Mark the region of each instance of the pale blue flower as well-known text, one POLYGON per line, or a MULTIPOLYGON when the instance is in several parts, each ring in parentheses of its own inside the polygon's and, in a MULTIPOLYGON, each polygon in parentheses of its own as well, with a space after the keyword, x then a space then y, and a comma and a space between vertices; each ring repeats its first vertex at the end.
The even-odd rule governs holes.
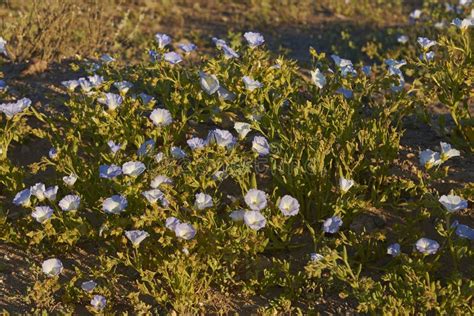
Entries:
POLYGON ((264 87, 263 86, 263 84, 256 80, 255 80, 248 76, 244 76, 242 79, 244 83, 247 90, 252 91, 256 89, 264 87))
POLYGON ((349 74, 353 75, 353 76, 357 75, 357 73, 351 61, 347 59, 343 59, 338 56, 333 54, 331 57, 336 65, 340 70, 342 76, 345 77, 349 74))
POLYGON ((313 71, 311 71, 311 77, 314 84, 320 89, 322 89, 326 84, 326 78, 322 72, 317 68, 313 71))
POLYGON ((353 97, 353 92, 350 90, 343 87, 341 87, 335 91, 340 94, 341 94, 347 99, 349 99, 353 97))
POLYGON ((151 182, 151 187, 156 189, 157 188, 163 184, 165 184, 172 185, 173 183, 172 179, 164 175, 157 175, 151 182))
POLYGON ((195 44, 191 43, 182 43, 177 46, 186 53, 189 53, 197 49, 197 46, 195 44))
POLYGON ((81 200, 79 196, 75 195, 66 195, 66 196, 62 198, 59 202, 59 207, 64 211, 76 211, 79 209, 81 200))
POLYGON ((224 57, 227 59, 238 58, 240 57, 238 53, 233 49, 229 46, 227 45, 223 45, 222 44, 221 49, 224 54, 224 57))
POLYGON ((422 11, 418 9, 414 10, 414 11, 410 13, 409 17, 414 20, 416 20, 420 19, 421 15, 422 15, 422 11))
POLYGON ((454 157, 460 156, 460 151, 453 148, 452 147, 449 143, 441 142, 440 141, 441 155, 441 159, 444 161, 454 157))
POLYGON ((199 193, 195 195, 195 202, 194 206, 199 210, 204 210, 204 209, 213 207, 213 201, 211 196, 207 194, 201 193, 199 193))
POLYGON ((244 32, 244 37, 251 48, 253 48, 257 47, 261 45, 265 42, 264 38, 260 33, 254 32, 246 32, 245 34, 244 32))
POLYGON ((158 108, 153 110, 149 117, 152 122, 153 122, 155 126, 162 127, 170 125, 173 121, 172 117, 170 112, 166 109, 165 109, 158 108))
POLYGON ((404 35, 400 35, 397 39, 398 42, 402 44, 406 44, 409 40, 408 36, 404 35))
POLYGON ((194 151, 195 150, 204 148, 206 145, 206 141, 203 139, 198 137, 194 137, 188 140, 187 141, 188 146, 194 151))
POLYGON ((55 148, 51 148, 48 153, 49 158, 54 160, 55 159, 57 158, 58 154, 57 150, 55 148))
POLYGON ((103 97, 98 99, 98 102, 107 106, 109 110, 113 111, 114 110, 122 104, 123 100, 123 99, 119 94, 111 93, 105 93, 103 97))
POLYGON ((232 221, 236 222, 240 222, 244 221, 244 216, 246 211, 244 210, 235 210, 230 213, 229 216, 232 220, 232 221))
POLYGON ((458 237, 470 240, 474 240, 474 229, 466 225, 456 223, 455 228, 455 232, 458 237))
POLYGON ((182 222, 178 219, 174 217, 169 217, 166 219, 165 226, 165 227, 173 231, 175 230, 177 225, 181 223, 182 222))
POLYGON ((182 148, 176 146, 172 146, 170 152, 172 157, 176 159, 182 159, 186 157, 187 156, 185 152, 182 148))
POLYGON ((430 62, 434 59, 435 55, 436 54, 432 51, 431 51, 424 53, 419 56, 419 59, 422 61, 430 62))
POLYGON ((138 247, 142 241, 144 241, 149 235, 146 231, 140 230, 133 230, 129 231, 125 231, 125 233, 126 237, 130 240, 134 247, 138 247))
POLYGON ((251 130, 251 126, 249 123, 241 122, 235 122, 234 124, 234 128, 237 132, 239 134, 239 138, 243 140, 246 136, 251 130))
POLYGON ((109 147, 112 153, 113 154, 114 154, 120 150, 121 148, 121 144, 119 143, 115 143, 115 142, 111 140, 107 142, 107 144, 109 147))
POLYGON ((266 218, 259 212, 261 211, 246 211, 244 214, 244 221, 247 226, 256 231, 260 230, 266 226, 266 218))
POLYGON ((77 80, 69 80, 67 81, 62 81, 61 83, 66 89, 70 91, 74 91, 76 87, 80 86, 79 85, 79 81, 77 80))
POLYGON ((52 259, 45 260, 42 264, 42 270, 47 276, 52 277, 59 275, 61 273, 63 269, 63 265, 61 261, 60 260, 55 258, 50 258, 52 259))
POLYGON ((52 215, 54 211, 53 210, 51 207, 47 206, 37 206, 36 208, 35 206, 35 211, 32 212, 32 217, 39 223, 43 223, 47 221, 52 215))
POLYGON ((139 96, 142 101, 144 105, 146 105, 153 101, 154 99, 155 98, 145 93, 140 93, 139 96))
POLYGON ((121 82, 116 82, 113 84, 116 89, 122 94, 126 94, 133 86, 134 85, 130 82, 126 81, 119 81, 121 82))
POLYGON ((267 198, 265 192, 262 191, 257 189, 250 189, 246 194, 244 198, 245 202, 250 209, 254 211, 259 211, 263 209, 267 206, 267 198))
POLYGON ((17 114, 20 113, 26 109, 31 106, 31 100, 27 98, 23 98, 13 103, 8 103, 0 104, 0 112, 3 112, 6 116, 7 118, 11 118, 17 114))
POLYGON ((324 256, 320 254, 316 253, 311 253, 310 256, 310 260, 313 262, 318 262, 322 260, 323 258, 324 260, 324 256))
POLYGON ((45 197, 50 201, 55 201, 57 196, 58 188, 57 184, 56 186, 47 188, 45 192, 44 193, 45 197))
POLYGON ((437 42, 429 39, 425 37, 418 37, 417 41, 420 46, 425 50, 427 50, 433 46, 437 45, 437 42))
POLYGON ((207 143, 212 144, 216 144, 221 147, 225 147, 230 148, 234 146, 236 141, 234 136, 228 131, 226 130, 216 129, 209 132, 207 138, 207 143))
POLYGON ((325 220, 323 224, 323 230, 325 233, 329 233, 333 234, 338 232, 343 223, 342 219, 336 215, 325 220))
POLYGON ((440 197, 439 202, 445 207, 447 211, 451 213, 454 212, 464 209, 468 207, 468 201, 463 199, 459 196, 455 195, 444 195, 440 197))
POLYGON ((16 194, 13 200, 13 203, 18 206, 22 206, 27 207, 31 204, 30 203, 31 192, 29 188, 28 188, 21 191, 16 194))
POLYGON ((161 33, 156 33, 155 35, 155 39, 158 44, 158 47, 162 49, 166 46, 170 44, 171 42, 171 38, 169 35, 161 33))
POLYGON ((355 182, 354 180, 343 178, 345 177, 340 177, 339 182, 339 186, 342 192, 344 193, 348 192, 351 187, 355 184, 355 182))
POLYGON ((42 183, 37 183, 30 188, 31 195, 35 196, 38 200, 38 201, 42 201, 46 198, 45 195, 46 188, 44 184, 42 183))
POLYGON ((88 79, 84 78, 79 78, 78 81, 82 91, 85 92, 90 92, 92 90, 93 86, 88 79))
POLYGON ((102 56, 101 54, 100 60, 104 63, 110 63, 115 61, 115 60, 111 55, 107 54, 103 54, 102 56))
POLYGON ((107 302, 105 297, 101 295, 94 295, 90 303, 92 306, 96 311, 100 311, 104 309, 106 306, 106 304, 107 302))
POLYGON ((70 174, 69 176, 65 176, 62 178, 64 183, 69 187, 73 187, 78 178, 75 174, 70 174))
POLYGON ((86 292, 90 293, 91 292, 96 288, 97 284, 95 281, 91 280, 87 281, 85 281, 81 283, 81 289, 85 291, 86 292))
POLYGON ((213 37, 212 40, 216 46, 217 48, 221 48, 222 46, 227 45, 225 41, 221 39, 213 37))
POLYGON ((141 162, 137 161, 131 161, 124 163, 122 166, 122 170, 123 174, 130 176, 136 177, 143 173, 146 169, 145 165, 141 162))
POLYGON ((168 62, 173 65, 177 64, 183 61, 183 60, 180 54, 177 53, 173 51, 171 52, 165 53, 163 56, 164 60, 168 62))
POLYGON ((220 87, 219 82, 216 76, 211 74, 212 75, 209 75, 201 71, 199 73, 200 80, 199 80, 201 87, 207 94, 211 95, 218 91, 219 87, 220 87))
POLYGON ((8 53, 6 49, 6 47, 7 41, 2 37, 0 37, 0 54, 2 54, 7 57, 8 57, 8 53))
POLYGON ((456 26, 457 27, 462 30, 465 30, 474 25, 474 19, 472 18, 466 18, 462 20, 458 18, 455 18, 452 22, 451 24, 456 26))
POLYGON ((154 50, 149 50, 148 52, 150 59, 151 62, 153 63, 157 62, 160 58, 160 55, 154 50))
POLYGON ((0 90, 5 90, 7 88, 7 84, 5 80, 0 80, 0 90))
POLYGON ((371 76, 372 72, 372 67, 368 65, 364 65, 366 66, 363 66, 361 70, 362 70, 362 71, 367 77, 371 76))
POLYGON ((104 200, 102 208, 104 212, 111 214, 118 214, 124 211, 128 204, 126 198, 120 195, 113 195, 113 196, 104 200))
POLYGON ((122 174, 122 170, 121 167, 113 164, 111 165, 102 165, 99 167, 100 177, 103 178, 108 179, 112 179, 121 175, 122 174))
POLYGON ((221 99, 225 101, 231 101, 235 100, 236 96, 235 94, 229 91, 225 88, 222 86, 220 86, 218 90, 217 89, 218 97, 221 99))
POLYGON ((387 249, 387 254, 392 255, 390 256, 395 257, 401 254, 401 249, 399 244, 397 243, 392 243, 394 244, 389 245, 387 249))
POLYGON ((265 156, 270 154, 270 146, 266 138, 261 136, 255 136, 252 142, 252 150, 258 154, 260 156, 265 156))
POLYGON ((419 156, 420 162, 421 165, 428 169, 434 166, 439 166, 442 162, 441 157, 440 159, 440 154, 429 149, 425 149, 427 150, 422 151, 419 156))
POLYGON ((160 201, 164 198, 164 195, 162 191, 158 189, 154 189, 143 192, 142 194, 147 200, 149 203, 154 204, 160 201))
POLYGON ((92 76, 89 76, 88 79, 89 81, 93 87, 97 87, 103 84, 104 80, 104 78, 103 77, 96 74, 92 76))
POLYGON ((438 242, 437 241, 426 238, 420 238, 416 243, 416 249, 420 252, 426 255, 428 255, 435 254, 438 250, 440 246, 438 242))
POLYGON ((138 150, 137 151, 137 155, 141 157, 149 154, 153 151, 154 148, 156 143, 153 139, 150 139, 141 144, 138 150))
POLYGON ((281 199, 278 205, 278 207, 283 214, 283 215, 288 216, 294 216, 298 214, 299 213, 300 205, 297 199, 296 199, 289 195, 284 195, 281 199))
POLYGON ((196 231, 192 225, 187 223, 180 223, 176 225, 174 231, 175 231, 176 237, 181 238, 185 240, 189 240, 195 237, 196 233, 196 231))

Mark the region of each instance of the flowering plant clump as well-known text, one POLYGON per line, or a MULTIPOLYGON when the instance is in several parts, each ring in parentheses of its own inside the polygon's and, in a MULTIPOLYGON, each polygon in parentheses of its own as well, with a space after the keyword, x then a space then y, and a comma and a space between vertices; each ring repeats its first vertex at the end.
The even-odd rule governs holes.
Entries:
MULTIPOLYGON (((80 305, 97 314, 123 308, 138 314, 229 312, 236 303, 280 291, 265 303, 264 310, 285 313, 315 311, 328 293, 355 303, 354 310, 361 313, 385 314, 452 313, 472 312, 469 299, 472 295, 473 228, 463 221, 462 213, 472 207, 472 189, 439 190, 432 184, 445 166, 463 159, 472 149, 470 114, 464 109, 469 102, 468 71, 473 69, 469 44, 471 20, 454 20, 452 26, 459 33, 414 38, 397 35, 394 41, 422 54, 420 59, 408 53, 397 60, 391 57, 369 66, 332 53, 329 58, 311 47, 312 69, 303 72, 297 63, 282 56, 275 58, 266 48, 265 34, 253 31, 245 32, 238 42, 212 38, 217 51, 205 56, 197 44, 178 42, 168 34, 156 33, 148 59, 136 65, 117 64, 114 58, 105 54, 95 66, 84 65, 85 76, 62 81, 66 111, 56 113, 38 112, 27 98, 1 104, 0 183, 8 188, 7 210, 14 210, 18 216, 4 218, 0 239, 35 249, 44 260, 28 298, 35 303, 46 297, 36 311, 53 311, 57 303, 68 313, 80 305), (441 142, 439 152, 426 148, 410 154, 418 156, 412 178, 392 173, 398 165, 404 118, 418 105, 436 98, 448 106, 455 122, 452 143, 441 142), (7 169, 14 165, 7 154, 12 145, 33 132, 25 118, 32 117, 43 125, 38 134, 52 148, 30 166, 34 181, 7 169), (372 218, 383 209, 394 215, 388 220, 372 218), (77 254, 89 255, 86 269, 77 254), (215 302, 232 302, 226 309, 215 302), (449 263, 453 271, 442 268, 449 263)), ((411 20, 420 20, 422 11, 410 14, 411 20)))

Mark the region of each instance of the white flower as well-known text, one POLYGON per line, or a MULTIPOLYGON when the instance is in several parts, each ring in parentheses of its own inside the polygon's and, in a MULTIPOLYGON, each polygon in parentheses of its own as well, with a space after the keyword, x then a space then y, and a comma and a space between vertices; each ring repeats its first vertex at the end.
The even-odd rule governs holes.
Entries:
POLYGON ((296 199, 289 195, 286 195, 281 198, 278 207, 282 213, 286 216, 293 216, 297 214, 298 214, 300 206, 299 202, 296 199))
POLYGON ((258 211, 264 209, 267 205, 267 200, 265 192, 262 191, 257 189, 250 189, 245 196, 244 199, 246 203, 251 210, 258 211))
POLYGON ((101 54, 100 60, 104 63, 110 63, 115 61, 115 60, 111 55, 107 54, 103 54, 102 56, 101 54))
POLYGON ((164 196, 163 192, 158 189, 154 189, 143 192, 142 195, 152 204, 153 204, 160 200, 161 200, 165 197, 164 196))
POLYGON ((131 176, 136 177, 143 173, 146 169, 145 165, 141 162, 137 161, 131 161, 124 163, 122 166, 122 170, 123 174, 131 176))
POLYGON ((177 225, 181 223, 182 222, 178 219, 174 217, 170 217, 168 218, 167 218, 165 223, 165 227, 173 231, 175 230, 177 225))
POLYGON ((211 95, 218 91, 219 87, 220 87, 219 82, 216 76, 214 75, 209 75, 203 72, 199 72, 200 82, 201 87, 207 94, 211 95))
POLYGON ((244 37, 251 48, 253 48, 257 47, 261 45, 265 42, 264 38, 260 33, 254 32, 246 32, 245 34, 244 32, 244 37))
POLYGON ((324 257, 324 256, 320 254, 316 253, 311 253, 310 256, 310 260, 313 262, 317 262, 325 258, 324 257))
POLYGON ((229 148, 233 147, 236 141, 233 135, 228 131, 226 130, 217 129, 210 131, 207 137, 207 142, 212 144, 214 143, 221 147, 225 147, 229 148))
POLYGON ((8 103, 0 104, 0 112, 3 112, 6 116, 6 117, 10 119, 11 118, 17 114, 20 113, 31 105, 31 100, 27 98, 24 98, 12 103, 8 103))
POLYGON ((355 183, 354 181, 349 179, 345 179, 344 177, 340 177, 339 182, 339 186, 342 192, 345 193, 349 191, 349 190, 355 183))
POLYGON ((30 203, 31 192, 29 188, 28 188, 21 191, 16 194, 13 200, 13 203, 18 206, 22 206, 27 207, 31 204, 30 203))
POLYGON ((109 140, 111 141, 108 141, 107 145, 108 145, 112 153, 113 154, 114 154, 121 149, 121 144, 117 143, 113 142, 115 141, 109 140))
POLYGON ((317 68, 313 71, 311 71, 311 77, 313 82, 318 88, 322 89, 326 84, 326 78, 322 72, 317 68))
POLYGON ((92 292, 95 288, 97 285, 97 283, 95 281, 91 280, 87 281, 82 282, 81 287, 85 292, 92 292))
POLYGON ((171 38, 169 35, 161 33, 156 33, 155 35, 155 39, 158 44, 158 47, 162 49, 163 48, 171 43, 171 38))
POLYGON ((333 234, 338 232, 343 223, 342 219, 341 218, 337 216, 333 216, 333 217, 326 219, 323 224, 323 230, 325 233, 329 233, 333 234))
POLYGON ((89 81, 93 87, 97 87, 104 83, 104 79, 103 77, 96 74, 92 76, 89 76, 88 79, 89 81))
POLYGON ((47 206, 37 206, 36 208, 35 206, 35 211, 33 211, 31 215, 38 223, 43 223, 49 219, 52 215, 53 214, 53 210, 51 207, 47 206))
POLYGON ((421 152, 420 153, 420 164, 424 166, 424 167, 428 169, 434 166, 438 166, 443 162, 440 158, 440 154, 429 149, 427 149, 421 152))
POLYGON ((437 45, 437 42, 429 39, 425 37, 419 37, 417 40, 417 41, 421 47, 425 50, 427 50, 433 46, 437 45))
POLYGON ((395 257, 399 255, 400 255, 401 251, 400 245, 398 243, 394 243, 390 245, 389 245, 387 249, 387 254, 391 255, 391 256, 395 257))
POLYGON ((105 307, 107 302, 105 297, 101 295, 94 295, 90 303, 94 308, 95 310, 99 311, 104 309, 105 307))
POLYGON ((241 122, 235 122, 234 124, 234 128, 237 132, 239 134, 239 138, 243 140, 246 136, 251 130, 251 126, 249 123, 241 122))
POLYGON ((174 230, 177 237, 181 238, 185 240, 189 240, 195 237, 196 231, 193 226, 187 223, 180 223, 176 225, 174 230))
POLYGON ((194 151, 195 150, 200 149, 205 147, 206 143, 207 142, 203 139, 198 137, 194 137, 188 140, 187 141, 188 146, 194 151))
POLYGON ((461 156, 460 155, 460 151, 452 148, 452 147, 450 144, 442 142, 440 142, 441 152, 441 158, 444 162, 445 161, 453 157, 461 156))
POLYGON ((164 157, 164 153, 162 152, 158 152, 155 156, 155 161, 158 163, 162 161, 164 157))
POLYGON ((345 77, 349 74, 356 76, 357 74, 356 70, 355 70, 351 60, 340 58, 339 56, 335 55, 331 55, 331 57, 336 65, 340 70, 341 76, 345 77))
POLYGON ((126 231, 125 234, 128 239, 132 242, 133 246, 138 247, 141 242, 149 236, 149 235, 146 231, 140 230, 134 230, 130 231, 126 231))
POLYGON ((440 197, 439 202, 446 208, 449 213, 457 211, 464 209, 468 207, 468 203, 467 200, 463 200, 461 197, 454 195, 444 195, 440 197))
POLYGON ((231 101, 235 100, 236 96, 235 94, 229 91, 225 88, 221 86, 220 86, 218 90, 217 89, 218 97, 221 99, 225 101, 231 101))
POLYGON ((126 198, 120 195, 113 195, 113 196, 104 200, 103 205, 103 211, 110 214, 118 214, 124 211, 128 204, 126 198))
POLYGON ((410 13, 409 17, 412 19, 416 20, 420 18, 422 13, 422 11, 418 9, 414 10, 414 11, 410 13))
POLYGON ((66 81, 62 81, 61 83, 66 89, 70 91, 74 91, 76 87, 80 86, 79 85, 79 81, 77 80, 68 80, 66 81))
POLYGON ((172 52, 168 52, 163 55, 164 60, 168 62, 173 65, 180 63, 183 60, 181 55, 173 51, 172 52))
POLYGON ((50 258, 52 259, 45 260, 42 264, 42 272, 51 277, 59 275, 62 271, 63 270, 63 266, 62 262, 58 259, 54 258, 50 258))
POLYGON ((154 124, 155 125, 159 127, 166 126, 170 125, 173 121, 171 114, 167 109, 162 109, 158 108, 153 110, 149 117, 154 124))
POLYGON ((455 18, 452 22, 451 24, 456 26, 457 27, 462 30, 465 30, 474 25, 474 19, 472 18, 467 18, 462 20, 458 18, 455 18))
POLYGON ((6 47, 7 41, 2 37, 0 37, 0 54, 2 54, 7 57, 8 57, 8 53, 6 49, 6 47))
POLYGON ((252 143, 252 150, 257 153, 261 156, 265 156, 270 154, 270 146, 268 142, 265 137, 259 136, 255 136, 252 143))
POLYGON ((255 80, 248 76, 244 76, 242 79, 244 83, 247 90, 252 91, 256 89, 264 87, 263 86, 263 84, 258 81, 255 80))
POLYGON ((63 177, 63 182, 69 187, 75 186, 74 185, 78 178, 76 175, 72 174, 71 175, 63 177))
POLYGON ((43 201, 46 198, 45 195, 46 188, 44 184, 42 183, 37 183, 29 189, 32 195, 36 197, 39 201, 43 201))
POLYGON ((213 206, 213 201, 211 196, 207 194, 201 193, 199 193, 195 195, 195 207, 199 210, 203 210, 207 208, 209 208, 213 206))
POLYGON ((244 221, 244 216, 246 211, 244 210, 235 210, 230 213, 229 216, 234 222, 240 222, 244 221))
POLYGON ((112 111, 122 105, 123 99, 120 95, 113 93, 105 93, 103 97, 98 99, 98 102, 107 106, 110 111, 112 111))
POLYGON ((159 187, 162 184, 169 184, 169 185, 173 184, 173 180, 168 177, 163 175, 157 175, 151 182, 151 187, 155 189, 159 187))
POLYGON ((80 203, 80 197, 76 195, 67 195, 60 200, 59 203, 60 208, 64 211, 75 211, 79 209, 80 203))
POLYGON ((50 201, 55 201, 57 196, 58 188, 58 186, 53 186, 55 187, 51 187, 47 188, 44 194, 46 198, 50 201))
POLYGON ((438 250, 440 246, 438 242, 437 241, 426 238, 420 238, 416 243, 416 247, 418 251, 426 255, 428 255, 435 254, 438 250))
POLYGON ((248 211, 244 213, 244 221, 247 226, 256 231, 260 230, 266 226, 266 220, 264 216, 258 211, 248 211))
POLYGON ((90 92, 93 87, 93 85, 85 78, 79 78, 78 81, 80 85, 82 91, 88 93, 86 92, 90 92))

